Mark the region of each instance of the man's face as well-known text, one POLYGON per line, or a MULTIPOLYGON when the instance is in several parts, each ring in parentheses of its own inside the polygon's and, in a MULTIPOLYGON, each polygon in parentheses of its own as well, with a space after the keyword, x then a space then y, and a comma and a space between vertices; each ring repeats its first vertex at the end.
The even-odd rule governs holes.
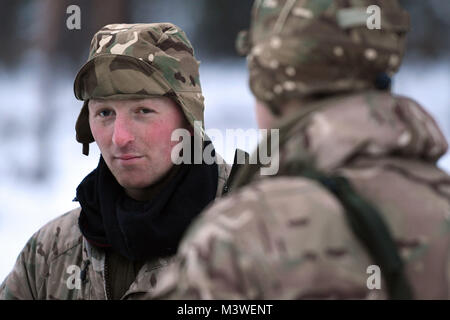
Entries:
POLYGON ((178 128, 186 128, 188 125, 183 113, 176 103, 170 99, 165 97, 137 100, 89 100, 89 122, 92 133, 106 163, 120 185, 128 190, 142 189, 152 185, 164 176, 172 168, 171 153, 172 148, 178 141, 171 142, 171 133, 178 128))

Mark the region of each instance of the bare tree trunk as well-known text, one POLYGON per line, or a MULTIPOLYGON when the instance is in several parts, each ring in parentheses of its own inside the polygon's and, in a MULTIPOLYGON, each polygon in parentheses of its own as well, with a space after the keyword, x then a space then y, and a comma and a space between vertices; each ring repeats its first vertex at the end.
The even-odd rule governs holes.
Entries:
POLYGON ((39 69, 39 95, 37 105, 37 124, 36 129, 37 159, 31 177, 37 181, 41 181, 47 179, 51 173, 52 165, 52 158, 55 154, 52 147, 54 143, 52 135, 54 125, 58 118, 58 111, 55 106, 54 95, 56 69, 55 62, 58 42, 60 38, 61 30, 65 25, 63 22, 66 10, 64 1, 42 0, 38 11, 38 17, 40 20, 41 26, 37 42, 40 66, 39 69))

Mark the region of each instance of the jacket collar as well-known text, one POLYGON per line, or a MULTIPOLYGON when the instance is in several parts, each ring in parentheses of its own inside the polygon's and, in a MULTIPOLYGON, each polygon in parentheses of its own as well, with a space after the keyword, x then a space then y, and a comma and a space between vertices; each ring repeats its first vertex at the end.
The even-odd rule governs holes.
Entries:
POLYGON ((408 98, 396 96, 386 92, 370 91, 326 100, 319 110, 308 115, 306 120, 290 129, 292 138, 283 146, 284 156, 288 158, 298 151, 299 147, 307 152, 305 156, 313 160, 318 168, 325 170, 335 169, 357 155, 373 157, 394 156, 406 156, 410 158, 419 158, 426 161, 435 162, 447 151, 448 145, 443 134, 431 116, 416 102, 408 98))

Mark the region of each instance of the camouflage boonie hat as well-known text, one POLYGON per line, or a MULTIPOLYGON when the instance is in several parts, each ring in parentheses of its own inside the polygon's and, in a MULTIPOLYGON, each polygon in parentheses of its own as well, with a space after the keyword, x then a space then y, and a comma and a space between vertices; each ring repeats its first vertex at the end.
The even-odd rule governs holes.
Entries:
POLYGON ((375 1, 363 0, 256 0, 253 7, 250 30, 241 32, 238 37, 236 45, 239 53, 247 56, 250 75, 250 87, 255 96, 269 106, 277 114, 277 106, 288 100, 313 96, 319 94, 329 94, 346 91, 378 87, 380 81, 388 83, 383 89, 387 89, 390 84, 390 78, 399 68, 404 52, 406 34, 409 29, 409 15, 401 8, 396 0, 376 1, 377 7, 370 7, 375 1), (378 7, 381 19, 380 29, 369 29, 368 24, 376 14, 378 7))
POLYGON ((93 99, 133 99, 148 98, 154 96, 168 96, 178 103, 196 133, 203 137, 204 129, 193 122, 198 121, 203 123, 204 99, 201 89, 199 75, 199 62, 195 59, 193 47, 184 32, 178 27, 170 23, 156 23, 152 24, 112 24, 104 27, 94 35, 91 43, 88 61, 77 74, 74 85, 75 98, 85 101, 76 124, 76 140, 83 144, 83 153, 87 155, 89 151, 89 143, 94 141, 89 124, 88 100, 93 99))

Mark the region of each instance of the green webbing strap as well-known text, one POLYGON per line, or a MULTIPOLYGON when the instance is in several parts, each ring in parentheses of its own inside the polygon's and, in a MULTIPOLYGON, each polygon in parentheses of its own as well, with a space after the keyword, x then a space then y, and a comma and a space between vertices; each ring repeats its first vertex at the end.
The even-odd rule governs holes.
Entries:
POLYGON ((379 266, 386 283, 389 299, 398 300, 408 300, 413 298, 412 291, 404 273, 404 269, 403 262, 398 252, 397 247, 389 229, 378 210, 371 204, 358 194, 346 178, 337 176, 327 176, 322 174, 310 167, 297 163, 286 170, 285 175, 302 176, 319 182, 331 192, 335 195, 345 209, 346 218, 349 225, 354 234, 368 251, 377 266, 379 266))
POLYGON ((240 149, 236 149, 233 164, 231 170, 231 171, 226 182, 224 186, 223 192, 222 194, 224 195, 228 193, 231 185, 233 185, 235 178, 236 180, 237 174, 244 165, 249 163, 249 159, 250 155, 246 152, 245 151, 240 149), (243 160, 243 163, 239 163, 242 162, 239 160, 243 160))

